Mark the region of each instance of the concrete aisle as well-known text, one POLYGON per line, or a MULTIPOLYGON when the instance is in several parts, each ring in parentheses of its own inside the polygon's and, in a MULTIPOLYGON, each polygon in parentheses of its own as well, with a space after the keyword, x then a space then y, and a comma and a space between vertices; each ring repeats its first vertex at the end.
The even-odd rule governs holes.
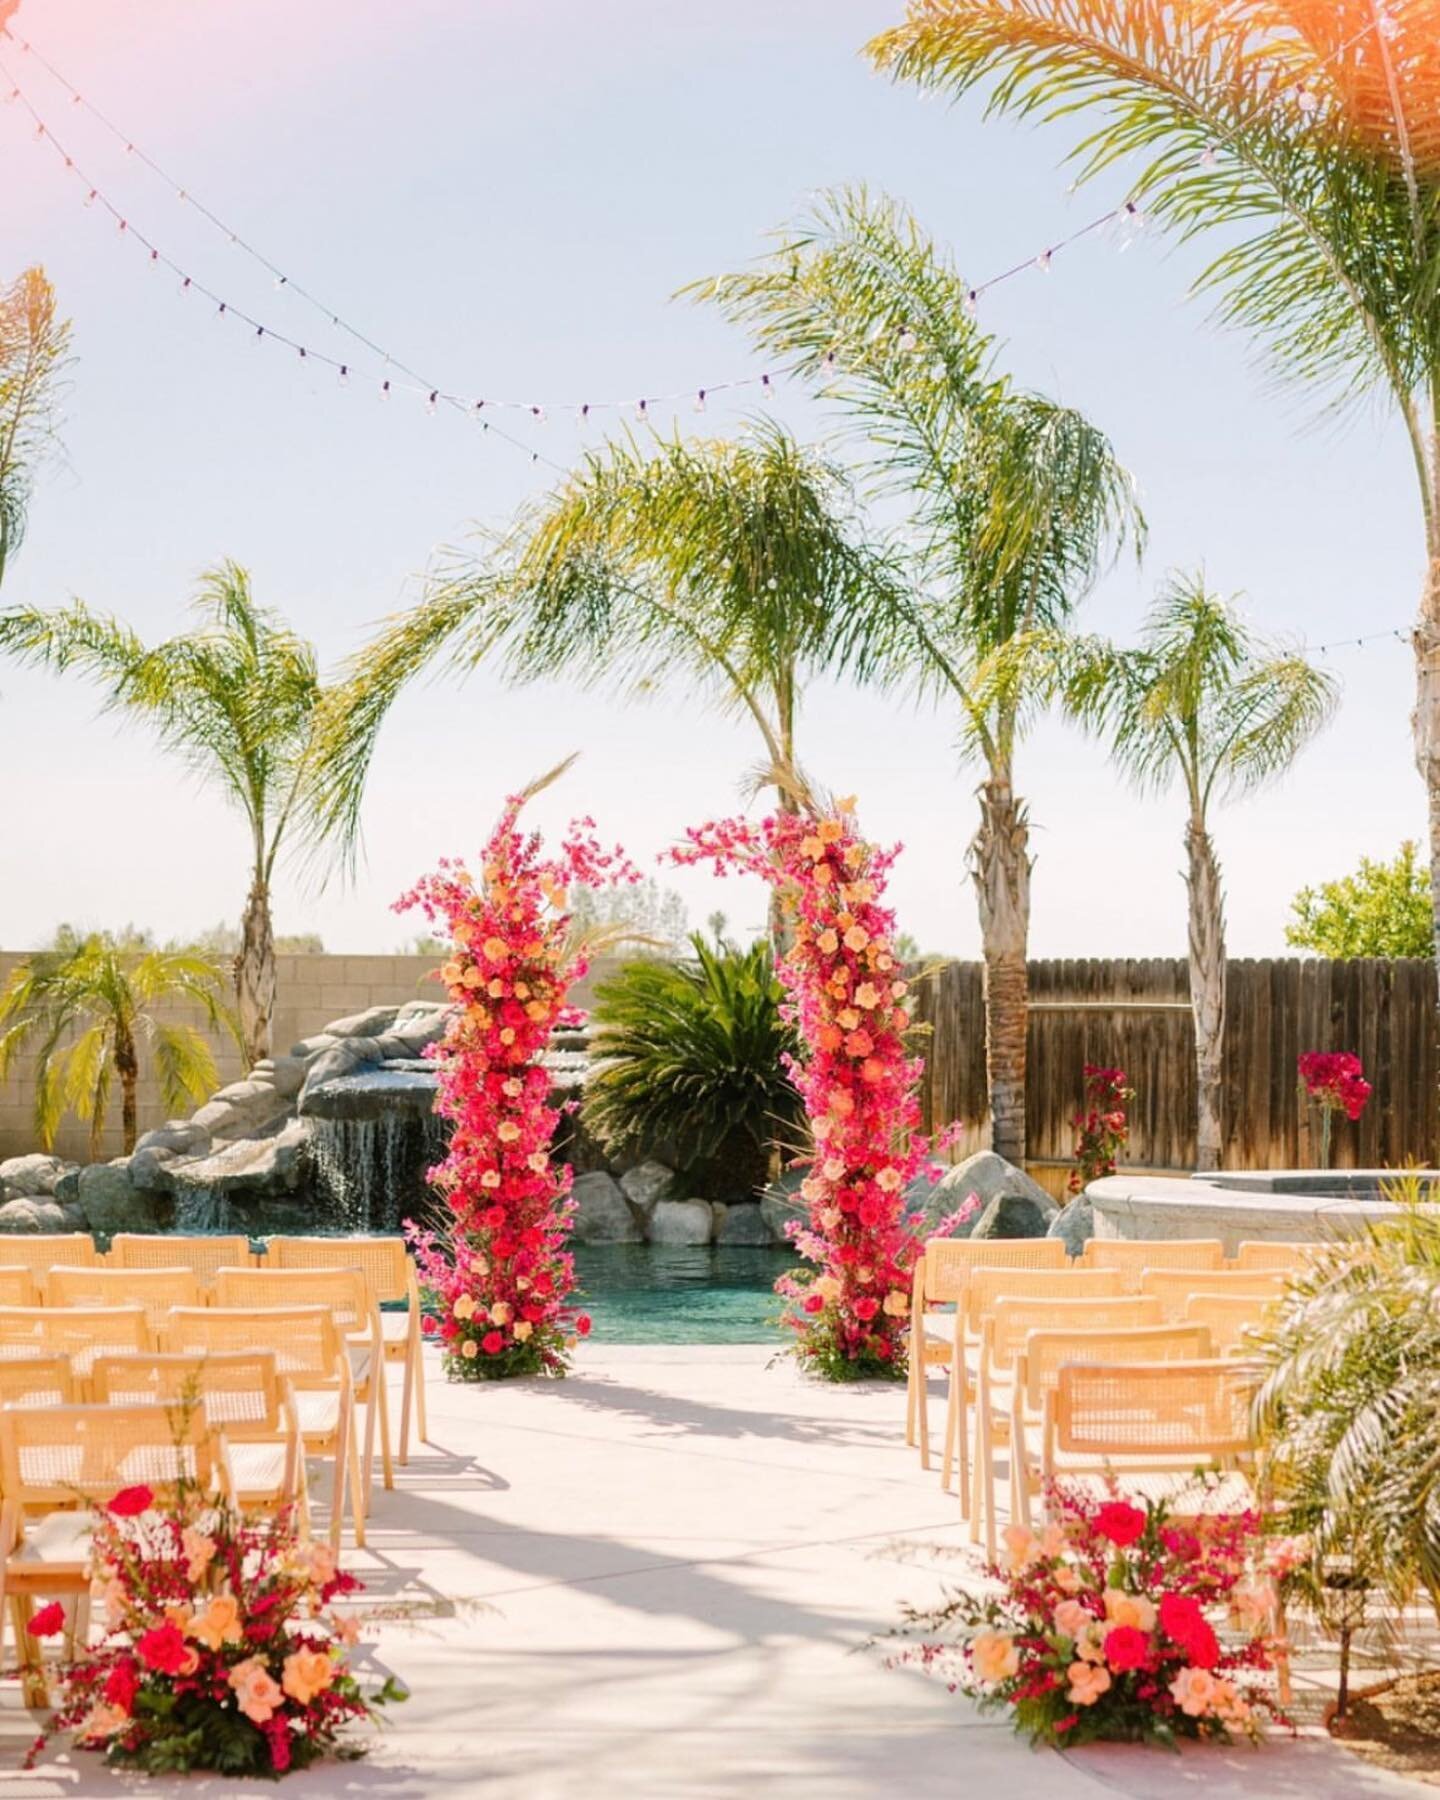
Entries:
MULTIPOLYGON (((431 1383, 431 1445, 400 1474, 397 1492, 377 1495, 369 1552, 354 1559, 384 1620, 371 1635, 374 1657, 415 1689, 366 1761, 290 1778, 283 1791, 303 1796, 494 1796, 496 1800, 721 1800, 756 1795, 833 1800, 970 1795, 1016 1800, 1159 1800, 1203 1790, 1206 1800, 1362 1800, 1427 1791, 1387 1777, 1317 1739, 1173 1756, 1108 1747, 1064 1757, 1026 1750, 1007 1729, 917 1673, 890 1670, 866 1640, 896 1620, 902 1600, 931 1600, 946 1571, 929 1546, 960 1543, 952 1504, 902 1447, 903 1394, 889 1389, 819 1387, 760 1349, 586 1349, 578 1375, 562 1383, 463 1388, 431 1383)), ((31 1777, 12 1776, 28 1734, 11 1685, 0 1715, 0 1792, 31 1800, 106 1794, 123 1785, 87 1757, 51 1759, 31 1777)), ((147 1782, 145 1794, 274 1793, 270 1784, 147 1782)))

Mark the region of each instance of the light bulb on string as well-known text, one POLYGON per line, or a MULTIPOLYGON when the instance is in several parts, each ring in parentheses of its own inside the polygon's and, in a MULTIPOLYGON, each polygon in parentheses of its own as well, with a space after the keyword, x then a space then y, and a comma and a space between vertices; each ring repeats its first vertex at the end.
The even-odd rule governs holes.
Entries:
POLYGON ((122 218, 117 221, 117 231, 122 234, 126 232, 128 228, 128 221, 122 218))
POLYGON ((1047 275, 1051 273, 1053 258, 1053 248, 1047 247, 1040 252, 1034 259, 1034 266, 1040 272, 1047 275))
POLYGON ((703 388, 698 390, 694 403, 694 411, 697 413, 705 413, 707 405, 707 391, 703 388))
POLYGON ((918 336, 908 324, 900 328, 896 338, 897 349, 907 353, 912 352, 918 347, 918 336))
POLYGON ((1198 158, 1198 167, 1204 170, 1209 170, 1216 167, 1219 159, 1217 149, 1212 145, 1207 145, 1198 158))
POLYGON ((767 402, 773 398, 773 389, 770 374, 764 373, 761 377, 761 400, 767 402))
POLYGON ((639 421, 649 423, 648 402, 644 397, 636 401, 636 416, 639 421))
POLYGON ((338 370, 338 384, 341 386, 348 386, 350 378, 348 364, 341 363, 338 370))
POLYGON ((98 191, 92 187, 87 193, 84 202, 84 206, 92 207, 98 197, 98 191))
POLYGON ((836 373, 838 365, 838 352, 832 347, 825 354, 822 360, 821 371, 823 375, 830 376, 836 373))
POLYGON ((388 401, 391 396, 391 381, 387 378, 382 380, 379 391, 379 396, 382 401, 388 401))
POLYGON ((546 414, 543 406, 535 404, 530 409, 535 422, 542 425, 546 422, 546 414))
POLYGON ((265 335, 265 329, 263 325, 257 325, 254 335, 253 341, 258 345, 263 339, 265 335))
POLYGON ((274 287, 278 291, 284 288, 288 283, 288 277, 283 274, 277 274, 274 279, 274 287))
POLYGON ((1304 116, 1308 117, 1312 115, 1318 110, 1319 98, 1314 92, 1302 84, 1296 87, 1294 96, 1297 109, 1304 116))
POLYGON ((439 397, 438 390, 431 390, 427 397, 426 408, 428 414, 434 416, 437 410, 439 397))
POLYGON ((591 409, 590 404, 587 402, 581 404, 577 412, 577 422, 582 428, 588 424, 591 409))
POLYGON ((967 292, 964 304, 965 315, 972 320, 976 319, 978 315, 979 289, 971 287, 967 292))

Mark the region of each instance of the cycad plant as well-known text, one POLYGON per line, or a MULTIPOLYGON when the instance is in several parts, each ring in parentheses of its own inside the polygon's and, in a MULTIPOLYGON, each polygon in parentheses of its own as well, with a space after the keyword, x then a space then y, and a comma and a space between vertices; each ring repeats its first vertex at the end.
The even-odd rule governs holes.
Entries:
POLYGON ((1249 627, 1233 606, 1208 590, 1201 575, 1174 575, 1163 586, 1144 623, 1138 648, 1124 649, 1096 639, 1056 645, 1056 666, 1067 667, 1066 696, 1071 712, 1107 742, 1114 760, 1142 792, 1162 793, 1179 784, 1186 803, 1185 844, 1190 984, 1197 1057, 1197 1167, 1219 1169, 1223 1151, 1222 1101, 1226 982, 1223 882, 1211 828, 1211 804, 1258 788, 1282 774, 1331 715, 1337 696, 1335 680, 1295 652, 1268 644, 1249 627))
POLYGON ((211 1034, 224 1030, 238 1036, 233 1016, 223 1001, 224 971, 214 959, 194 949, 161 949, 101 932, 82 934, 63 926, 51 948, 33 953, 15 968, 0 998, 0 1080, 25 1056, 33 1054, 34 1122, 39 1141, 48 1150, 67 1112, 90 1123, 90 1160, 98 1160, 113 1088, 120 1085, 123 1151, 133 1152, 138 1132, 138 1090, 142 1053, 148 1053, 169 1115, 203 1101, 218 1085, 214 1056, 203 1032, 192 1025, 157 1017, 159 1009, 187 1003, 201 1010, 211 1034))
POLYGON ((859 640, 848 620, 842 662, 851 674, 940 703, 953 715, 962 755, 980 766, 979 825, 968 847, 985 964, 987 1073, 994 1148, 1013 1162, 1024 1162, 1030 860, 1028 810, 1016 783, 1016 753, 1048 674, 1023 652, 1033 635, 1063 626, 1101 569, 1143 527, 1130 481, 1104 434, 1078 412, 1017 388, 995 367, 997 345, 973 317, 966 279, 902 204, 855 187, 822 195, 755 266, 698 282, 688 292, 745 326, 767 357, 782 358, 838 410, 866 492, 901 523, 886 580, 876 584, 859 640))
POLYGON ((1424 577, 1413 641, 1416 663, 1415 752, 1428 797, 1432 903, 1440 932, 1440 4, 1435 0, 1231 0, 1226 4, 1158 4, 1151 0, 914 0, 905 21, 873 40, 870 55, 897 78, 953 95, 982 88, 988 112, 1064 122, 1083 133, 1075 153, 1082 179, 1126 165, 1127 196, 1153 220, 1188 240, 1219 232, 1218 247, 1199 284, 1218 298, 1220 317, 1254 334, 1279 373, 1316 386, 1337 403, 1383 398, 1394 408, 1405 433, 1418 483, 1424 577))
POLYGON ((195 629, 150 647, 121 622, 95 613, 80 603, 55 611, 21 607, 0 614, 0 652, 32 665, 80 673, 99 685, 109 710, 149 726, 161 744, 240 811, 249 837, 250 883, 233 967, 244 1055, 250 1065, 268 1056, 277 982, 270 894, 278 860, 285 850, 321 855, 351 848, 358 830, 358 796, 345 790, 346 771, 332 777, 344 803, 323 820, 311 803, 320 763, 321 724, 334 693, 322 683, 313 646, 254 598, 246 570, 227 560, 204 575, 195 601, 195 629))
POLYGON ((691 936, 692 957, 680 962, 634 961, 596 991, 594 1067, 586 1083, 583 1122, 612 1155, 665 1152, 707 1197, 744 1200, 769 1179, 777 1151, 796 1148, 804 1111, 781 1061, 797 1049, 793 1029, 781 1018, 782 993, 770 944, 762 939, 745 950, 711 941, 699 933, 691 936))
POLYGON ((54 447, 57 391, 68 353, 70 326, 57 315, 54 289, 40 268, 31 268, 0 292, 0 584, 22 541, 36 470, 54 447))
POLYGON ((1291 1283, 1280 1319, 1267 1335, 1262 1351, 1268 1369, 1259 1397, 1259 1416, 1287 1529, 1311 1535, 1316 1551, 1313 1578, 1336 1564, 1359 1585, 1383 1588, 1402 1606, 1421 1589, 1440 1610, 1440 1222, 1433 1207, 1405 1204, 1396 1218, 1373 1229, 1363 1255, 1337 1245, 1291 1283))

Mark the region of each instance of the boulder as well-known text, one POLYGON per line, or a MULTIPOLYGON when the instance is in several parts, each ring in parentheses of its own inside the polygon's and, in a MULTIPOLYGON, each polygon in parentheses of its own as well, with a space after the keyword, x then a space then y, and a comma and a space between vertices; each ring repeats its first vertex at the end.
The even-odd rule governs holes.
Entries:
POLYGON ((181 1159, 176 1151, 157 1146, 148 1146, 144 1148, 138 1147, 129 1160, 130 1180, 136 1188, 146 1192, 167 1192, 170 1185, 167 1172, 170 1165, 181 1159))
POLYGON ((307 1066, 305 1058, 288 1055, 270 1059, 268 1069, 265 1064, 257 1065, 256 1074, 264 1069, 281 1099, 292 1100, 298 1095, 304 1082, 307 1066))
POLYGON ((337 1040, 326 1033, 322 1032, 301 1040, 292 1045, 289 1053, 291 1057, 307 1063, 321 1052, 332 1047, 337 1040))
POLYGON ((711 1242, 714 1231, 714 1215, 710 1202, 697 1199, 685 1200, 661 1200, 656 1203, 649 1221, 649 1240, 652 1244, 675 1247, 706 1245, 711 1242))
POLYGON ((715 1240, 720 1245, 757 1247, 770 1245, 774 1240, 760 1203, 741 1203, 728 1206, 716 1227, 715 1240))
POLYGON ((647 1212, 661 1199, 669 1197, 675 1180, 674 1172, 664 1164, 650 1159, 629 1170, 620 1177, 619 1184, 627 1199, 643 1212, 647 1212))
POLYGON ((76 1165, 68 1169, 57 1183, 53 1198, 63 1206, 73 1209, 79 1218, 79 1185, 80 1167, 76 1165))
MULTIPOLYGON (((907 1214, 922 1214, 923 1223, 920 1229, 923 1236, 934 1235, 943 1220, 964 1209, 974 1191, 961 1174, 962 1166, 946 1170, 938 1179, 923 1171, 912 1179, 905 1191, 904 1200, 907 1214)), ((946 1234, 958 1238, 969 1237, 982 1209, 977 1196, 975 1204, 968 1217, 946 1234)))
POLYGON ((256 1135, 289 1108, 271 1082, 253 1077, 222 1089, 191 1116, 190 1125, 204 1129, 211 1137, 225 1140, 256 1135))
POLYGON ((1058 1212, 1051 1222, 1046 1234, 1049 1237, 1063 1239, 1072 1258, 1080 1255, 1085 1245, 1095 1234, 1095 1218, 1093 1206, 1087 1195, 1083 1193, 1072 1198, 1058 1212))
POLYGON ((53 1196, 57 1182, 75 1166, 54 1155, 43 1153, 32 1153, 9 1158, 0 1163, 0 1189, 15 1197, 25 1198, 53 1196))
POLYGON ((237 1199, 270 1197, 294 1193, 299 1189, 307 1171, 309 1129, 303 1120, 291 1120, 270 1136, 240 1140, 219 1146, 209 1155, 172 1164, 165 1171, 167 1185, 172 1192, 200 1189, 214 1196, 237 1199))
POLYGON ((576 1204, 572 1235, 580 1244, 633 1243, 642 1241, 643 1234, 620 1186, 610 1175, 599 1170, 576 1177, 572 1191, 576 1204))
POLYGON ((1045 1237, 1059 1210, 1057 1203, 1042 1193, 1040 1202, 1024 1194, 1000 1194, 986 1206, 969 1235, 977 1240, 1045 1237))
POLYGON ((395 1023, 400 1010, 400 1005, 383 1005, 369 1008, 361 1012, 333 1022, 325 1027, 325 1034, 335 1038, 373 1038, 388 1032, 395 1023))
POLYGON ((193 1119, 166 1121, 163 1125, 142 1135, 137 1142, 136 1151, 164 1151, 182 1155, 194 1155, 209 1149, 210 1135, 203 1125, 196 1125, 193 1119))
POLYGON ((770 1231, 772 1239, 779 1243, 789 1242, 784 1228, 792 1221, 805 1222, 808 1218, 808 1207, 798 1191, 809 1170, 802 1168, 783 1171, 777 1180, 766 1189, 759 1203, 762 1215, 770 1231))
MULTIPOLYGON (((14 1198, 0 1206, 0 1234, 36 1234, 65 1232, 73 1229, 74 1212, 46 1196, 14 1198)), ((0 1264, 6 1260, 0 1250, 0 1264)))
POLYGON ((125 1231, 153 1232, 160 1225, 160 1210, 155 1196, 137 1189, 132 1182, 127 1162, 123 1159, 116 1162, 90 1165, 79 1173, 79 1204, 89 1230, 108 1234, 125 1231))

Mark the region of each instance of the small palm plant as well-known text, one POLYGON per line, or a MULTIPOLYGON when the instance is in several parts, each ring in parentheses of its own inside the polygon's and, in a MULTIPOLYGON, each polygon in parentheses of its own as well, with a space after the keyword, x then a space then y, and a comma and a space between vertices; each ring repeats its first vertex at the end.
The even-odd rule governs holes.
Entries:
POLYGON ((1211 831, 1210 808, 1217 798, 1253 791, 1282 774, 1331 715, 1338 695, 1335 680, 1293 651, 1266 644, 1229 604, 1207 590, 1200 576, 1171 576, 1147 616, 1138 648, 1122 649, 1100 639, 1056 646, 1056 667, 1068 669, 1067 700, 1074 715, 1108 742, 1113 759, 1141 790, 1159 794, 1178 784, 1185 796, 1190 984, 1197 1054, 1197 1167, 1219 1168, 1223 1149, 1221 1102, 1226 993, 1226 955, 1222 875, 1211 831))
POLYGON ((762 939, 747 949, 713 943, 697 932, 690 939, 694 957, 681 962, 634 961, 597 990, 595 1065, 587 1085, 583 1117, 588 1128, 612 1154, 664 1151, 674 1156, 682 1171, 713 1197, 747 1199, 770 1178, 777 1147, 792 1147, 800 1131, 804 1108, 781 1063, 797 1047, 793 1031, 781 1016, 782 990, 775 973, 771 946, 762 939))
POLYGON ((0 292, 0 582, 21 544, 36 471, 55 447, 57 389, 68 357, 70 326, 57 315, 54 289, 40 268, 31 268, 0 292))
POLYGON ((156 1016, 162 1005, 188 1002, 200 1009, 211 1032, 226 1031, 239 1038, 234 1018, 221 999, 226 973, 215 959, 194 949, 156 949, 138 940, 97 932, 82 935, 62 926, 51 949, 36 952, 16 967, 0 997, 0 1080, 10 1072, 23 1052, 36 1046, 34 1120, 40 1144, 49 1150, 63 1117, 70 1112, 90 1124, 90 1159, 98 1161, 113 1084, 120 1083, 123 1151, 133 1152, 138 1131, 138 1090, 141 1048, 147 1046, 168 1113, 202 1102, 218 1083, 215 1059, 203 1033, 193 1025, 156 1016))
POLYGON ((1320 1583, 1338 1567, 1354 1586, 1383 1588, 1402 1606, 1422 1590, 1440 1611, 1440 1222, 1434 1207, 1409 1204, 1373 1231, 1364 1256, 1338 1245, 1292 1283, 1281 1317, 1262 1345, 1268 1371, 1259 1396, 1259 1415, 1288 1527, 1310 1536, 1316 1553, 1309 1581, 1312 1600, 1323 1605, 1320 1583))

